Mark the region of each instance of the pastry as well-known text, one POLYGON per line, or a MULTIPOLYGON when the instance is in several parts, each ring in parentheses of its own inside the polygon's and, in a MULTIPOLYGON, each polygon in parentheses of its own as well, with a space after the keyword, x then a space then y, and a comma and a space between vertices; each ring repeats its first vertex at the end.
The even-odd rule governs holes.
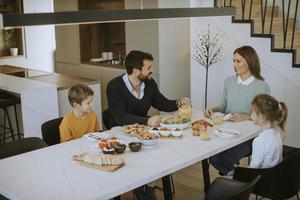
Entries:
POLYGON ((84 154, 76 155, 73 158, 76 160, 86 163, 94 165, 103 166, 109 166, 120 165, 124 163, 124 161, 121 157, 117 155, 104 154, 86 153, 82 153, 84 154))

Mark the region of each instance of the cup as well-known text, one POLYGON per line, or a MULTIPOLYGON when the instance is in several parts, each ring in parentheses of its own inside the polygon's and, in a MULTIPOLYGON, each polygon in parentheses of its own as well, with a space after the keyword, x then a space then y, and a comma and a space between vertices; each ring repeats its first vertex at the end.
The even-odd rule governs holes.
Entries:
POLYGON ((108 60, 109 54, 108 56, 108 52, 102 52, 102 57, 104 60, 108 60))
POLYGON ((214 125, 219 125, 223 124, 223 116, 222 115, 217 113, 213 113, 211 117, 212 121, 214 125))
POLYGON ((108 56, 108 60, 113 60, 113 53, 111 52, 107 52, 108 56))
POLYGON ((211 127, 208 127, 202 126, 199 131, 201 141, 202 140, 210 140, 210 137, 211 127))

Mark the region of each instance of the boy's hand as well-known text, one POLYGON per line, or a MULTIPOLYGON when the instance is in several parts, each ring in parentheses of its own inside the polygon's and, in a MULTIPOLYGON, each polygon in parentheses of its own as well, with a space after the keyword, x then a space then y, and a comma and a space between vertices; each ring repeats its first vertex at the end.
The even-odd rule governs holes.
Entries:
POLYGON ((157 115, 150 117, 148 120, 147 125, 151 127, 158 127, 160 124, 160 116, 158 115, 157 115))

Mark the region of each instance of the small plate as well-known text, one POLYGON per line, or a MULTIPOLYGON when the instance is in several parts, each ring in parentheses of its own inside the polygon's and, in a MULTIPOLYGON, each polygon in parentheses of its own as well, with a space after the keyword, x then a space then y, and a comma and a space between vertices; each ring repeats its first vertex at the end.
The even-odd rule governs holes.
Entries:
POLYGON ((232 114, 229 113, 229 114, 224 115, 223 117, 223 121, 228 121, 232 115, 232 114))
POLYGON ((220 129, 216 129, 214 130, 214 134, 219 137, 227 139, 231 139, 239 137, 241 133, 238 131, 233 129, 221 128, 220 129))

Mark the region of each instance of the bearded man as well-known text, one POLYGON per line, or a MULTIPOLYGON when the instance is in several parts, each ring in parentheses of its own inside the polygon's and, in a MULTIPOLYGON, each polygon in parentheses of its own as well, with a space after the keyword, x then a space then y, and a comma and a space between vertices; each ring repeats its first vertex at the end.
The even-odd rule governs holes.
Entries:
POLYGON ((115 78, 109 82, 107 89, 107 93, 109 113, 109 119, 110 127, 117 126, 127 125, 136 123, 143 124, 153 127, 159 126, 160 122, 160 115, 150 116, 147 115, 149 108, 152 106, 160 111, 170 112, 175 111, 181 106, 186 104, 190 104, 190 100, 187 98, 182 98, 179 100, 170 100, 161 94, 155 81, 151 77, 153 70, 153 58, 151 54, 141 51, 133 50, 125 57, 125 65, 127 73, 115 78))

